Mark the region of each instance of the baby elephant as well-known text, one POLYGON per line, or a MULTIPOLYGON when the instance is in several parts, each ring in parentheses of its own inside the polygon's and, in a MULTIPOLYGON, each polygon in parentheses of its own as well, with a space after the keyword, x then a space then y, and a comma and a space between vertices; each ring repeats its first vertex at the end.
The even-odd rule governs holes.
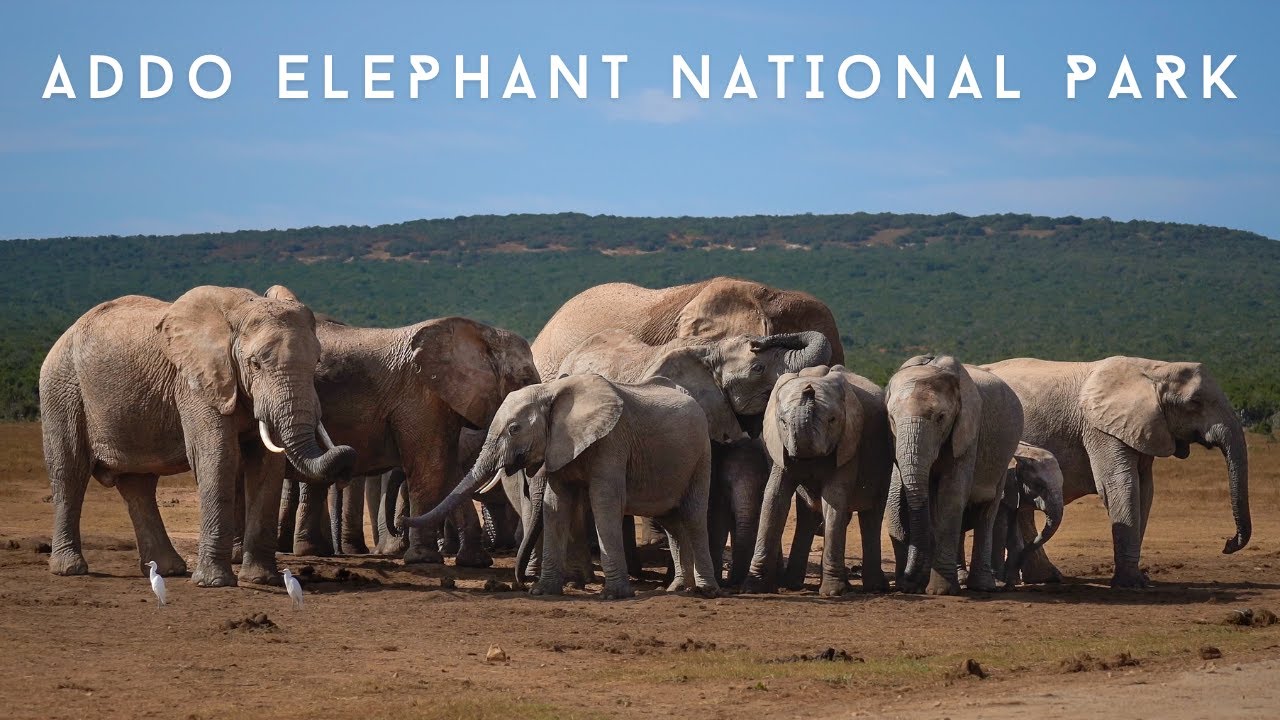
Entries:
POLYGON ((1022 560, 1052 538, 1061 524, 1064 508, 1062 473, 1055 456, 1047 450, 1021 441, 1008 466, 1004 494, 993 530, 993 568, 997 576, 1003 576, 1007 587, 1016 586, 1020 580, 1022 560), (1025 523, 1033 526, 1032 510, 1040 510, 1045 516, 1044 526, 1030 543, 1024 544, 1020 526, 1025 523))
POLYGON ((547 481, 533 500, 531 539, 535 541, 546 525, 540 578, 531 594, 562 594, 564 582, 564 562, 572 517, 588 502, 595 521, 605 578, 604 599, 632 597, 624 555, 623 514, 655 517, 667 531, 677 575, 670 589, 684 588, 690 579, 701 593, 714 596, 718 591, 710 559, 706 524, 710 476, 711 450, 706 418, 697 402, 667 379, 659 377, 642 384, 613 383, 596 374, 582 374, 534 385, 510 393, 499 407, 474 467, 444 502, 426 514, 406 521, 412 527, 436 529, 461 502, 468 501, 481 484, 496 485, 499 468, 509 475, 521 470, 532 476, 545 466, 547 481))
POLYGON ((881 525, 889 486, 892 452, 888 432, 884 392, 868 380, 838 365, 830 367, 820 366, 782 375, 775 385, 765 413, 763 435, 772 464, 753 558, 744 588, 749 592, 773 591, 781 538, 791 496, 800 484, 822 500, 824 539, 820 595, 842 595, 846 590, 845 539, 851 510, 858 512, 863 558, 863 585, 869 590, 886 590, 888 585, 881 569, 881 525))

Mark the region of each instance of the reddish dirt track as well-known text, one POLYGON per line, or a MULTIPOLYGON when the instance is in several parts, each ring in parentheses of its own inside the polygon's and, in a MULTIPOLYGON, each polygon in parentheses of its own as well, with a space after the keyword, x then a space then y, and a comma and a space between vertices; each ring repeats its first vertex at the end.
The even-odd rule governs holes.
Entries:
MULTIPOLYGON (((708 600, 663 593, 648 582, 633 600, 604 602, 593 596, 600 586, 552 600, 482 588, 491 577, 508 583, 511 557, 482 572, 438 565, 406 568, 397 560, 367 556, 332 559, 281 557, 281 564, 302 573, 308 606, 295 612, 280 587, 198 589, 185 578, 168 579, 170 606, 157 610, 138 562, 127 514, 116 492, 91 483, 83 526, 90 576, 66 578, 49 575, 40 544, 48 541, 52 520, 37 424, 0 425, 0 706, 4 717, 420 717, 437 718, 741 716, 978 718, 982 717, 1280 717, 1280 625, 1239 627, 1220 623, 1235 610, 1280 611, 1280 442, 1251 436, 1254 542, 1233 557, 1219 553, 1231 526, 1221 457, 1198 449, 1187 461, 1157 461, 1155 503, 1143 558, 1156 587, 1145 591, 1111 591, 1110 524, 1095 497, 1069 505, 1063 528, 1047 549, 1068 578, 1065 584, 953 598, 856 594, 833 600, 817 598, 814 573, 805 592, 708 600), (228 626, 266 613, 274 629, 228 626), (970 658, 980 665, 987 679, 955 673, 970 658), (486 651, 497 644, 508 660, 486 663, 486 651), (836 650, 836 660, 808 659, 829 648, 836 650), (457 589, 441 589, 444 576, 456 578, 457 589)), ((180 553, 193 556, 199 507, 190 477, 162 479, 161 509, 180 553)))

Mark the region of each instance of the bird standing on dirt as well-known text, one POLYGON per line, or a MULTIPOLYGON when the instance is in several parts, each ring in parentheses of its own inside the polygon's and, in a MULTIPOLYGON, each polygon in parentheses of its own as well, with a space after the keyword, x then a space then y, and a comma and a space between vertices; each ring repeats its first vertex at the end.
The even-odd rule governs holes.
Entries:
POLYGON ((300 583, 292 574, 290 570, 286 568, 282 572, 286 589, 289 596, 292 600, 295 609, 302 609, 303 605, 303 592, 300 583))
POLYGON ((158 572, 158 564, 154 561, 148 561, 150 585, 157 599, 157 607, 162 607, 166 605, 166 589, 164 579, 158 572))

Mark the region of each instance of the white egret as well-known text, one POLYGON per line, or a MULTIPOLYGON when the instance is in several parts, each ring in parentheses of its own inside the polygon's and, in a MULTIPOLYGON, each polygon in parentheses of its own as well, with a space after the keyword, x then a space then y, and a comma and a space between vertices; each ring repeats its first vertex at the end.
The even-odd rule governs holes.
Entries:
POLYGON ((154 561, 148 561, 150 585, 157 599, 157 607, 162 607, 166 605, 166 590, 164 578, 158 572, 158 564, 154 561))
POLYGON ((302 609, 303 605, 303 592, 300 583, 292 574, 290 570, 286 568, 282 572, 286 589, 289 596, 292 600, 295 609, 302 609))

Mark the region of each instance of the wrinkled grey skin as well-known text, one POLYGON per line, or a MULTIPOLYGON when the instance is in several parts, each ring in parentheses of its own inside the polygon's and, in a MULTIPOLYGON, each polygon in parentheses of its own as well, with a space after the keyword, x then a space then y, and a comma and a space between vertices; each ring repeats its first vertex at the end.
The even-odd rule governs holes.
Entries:
MULTIPOLYGON (((1115 569, 1111 582, 1113 587, 1147 587, 1150 580, 1139 570, 1141 547, 1154 492, 1152 466, 1154 457, 1187 457, 1191 442, 1221 450, 1225 460, 1235 532, 1222 551, 1230 554, 1246 546, 1252 533, 1248 496, 1248 453, 1243 427, 1225 395, 1208 370, 1198 363, 1173 362, 1118 356, 1094 362, 1055 362, 1025 358, 1006 360, 983 367, 1005 380, 1023 402, 1027 419, 1024 440, 1052 452, 1062 469, 1065 503, 1088 494, 1099 493, 1111 519, 1115 569)), ((1034 582, 1061 578, 1040 548, 1024 564, 1024 579, 1034 582)), ((1021 535, 1028 541, 1035 533, 1034 527, 1020 518, 1021 535)))
POLYGON ((760 337, 742 335, 717 340, 679 339, 660 345, 647 345, 626 331, 610 330, 595 334, 566 356, 560 367, 560 376, 595 373, 616 382, 639 383, 654 377, 665 377, 687 391, 705 412, 713 444, 713 472, 710 514, 713 565, 721 569, 726 537, 732 535, 733 551, 729 582, 737 586, 745 577, 757 531, 766 474, 754 470, 754 465, 765 465, 761 444, 749 441, 738 418, 762 415, 778 376, 828 362, 832 349, 821 332, 806 332, 760 337))
POLYGON ((1006 471, 1006 484, 993 532, 993 548, 992 563, 995 574, 1003 579, 1008 588, 1020 583, 1022 562, 1027 553, 1034 553, 1050 540, 1061 526, 1064 510, 1062 473, 1055 457, 1048 451, 1021 441, 1006 471), (1045 515, 1044 526, 1030 542, 1024 543, 1019 526, 1019 515, 1025 515, 1034 524, 1033 513, 1037 510, 1045 515))
MULTIPOLYGON (((502 400, 509 392, 538 380, 527 343, 516 334, 454 316, 394 329, 352 327, 333 321, 318 323, 317 332, 322 351, 316 371, 316 390, 326 410, 326 426, 336 442, 350 443, 361 458, 354 472, 359 475, 381 474, 395 467, 403 468, 411 512, 423 512, 443 499, 462 474, 465 458, 459 459, 460 433, 464 427, 486 428, 502 400)), ((326 496, 303 487, 293 551, 299 554, 322 553, 333 548, 326 496)), ((481 545, 479 527, 474 508, 458 508, 463 537, 455 562, 462 566, 487 567, 493 562, 481 545)), ((406 563, 442 563, 436 535, 412 529, 403 555, 406 563)), ((386 555, 399 548, 393 526, 385 536, 380 536, 374 551, 386 555)))
POLYGON ((137 535, 141 571, 153 559, 162 575, 184 574, 187 567, 168 539, 154 499, 158 476, 194 470, 200 493, 201 527, 197 564, 191 579, 199 586, 223 586, 246 582, 279 582, 275 563, 276 519, 285 457, 266 451, 257 435, 261 420, 309 480, 324 482, 345 477, 355 462, 351 447, 321 448, 316 436, 322 410, 314 388, 315 365, 320 353, 311 310, 296 301, 264 298, 244 289, 204 286, 191 290, 172 303, 131 295, 98 306, 81 317, 54 345, 41 369, 40 388, 45 454, 56 511, 50 571, 67 576, 89 571, 81 550, 80 513, 89 477, 117 487, 126 501, 137 535), (242 474, 245 491, 245 538, 239 578, 232 571, 232 543, 236 530, 235 485, 242 474))
POLYGON ((530 589, 533 594, 562 594, 565 579, 563 571, 574 505, 589 504, 594 519, 605 577, 604 598, 620 598, 633 596, 624 557, 623 515, 655 516, 668 533, 677 573, 671 589, 692 585, 706 595, 719 590, 712 570, 706 528, 711 456, 706 417, 695 401, 675 385, 661 377, 639 385, 615 384, 595 374, 571 376, 512 392, 498 410, 476 464, 448 499, 429 513, 405 521, 412 528, 436 528, 500 469, 508 475, 521 469, 533 477, 545 468, 545 491, 532 499, 536 511, 524 544, 536 542, 544 527, 546 533, 539 582, 530 589))
POLYGON ((887 591, 888 584, 881 569, 881 525, 887 499, 893 455, 889 439, 884 394, 876 384, 837 365, 832 367, 820 366, 782 375, 774 388, 764 418, 763 435, 772 467, 764 497, 761 521, 748 576, 743 588, 747 592, 775 592, 781 538, 791 499, 798 486, 804 485, 812 496, 821 499, 824 539, 820 595, 837 596, 846 592, 845 536, 851 513, 857 511, 862 542, 863 584, 868 591, 887 591))
POLYGON ((1023 415, 1019 399, 1002 380, 976 366, 963 365, 950 356, 918 356, 905 362, 886 387, 889 424, 895 445, 895 471, 889 499, 890 535, 895 547, 899 590, 932 594, 959 594, 960 588, 957 572, 965 514, 973 512, 974 542, 967 587, 972 590, 991 591, 997 588, 991 563, 993 526, 1005 485, 1005 473, 1023 431, 1023 415))

